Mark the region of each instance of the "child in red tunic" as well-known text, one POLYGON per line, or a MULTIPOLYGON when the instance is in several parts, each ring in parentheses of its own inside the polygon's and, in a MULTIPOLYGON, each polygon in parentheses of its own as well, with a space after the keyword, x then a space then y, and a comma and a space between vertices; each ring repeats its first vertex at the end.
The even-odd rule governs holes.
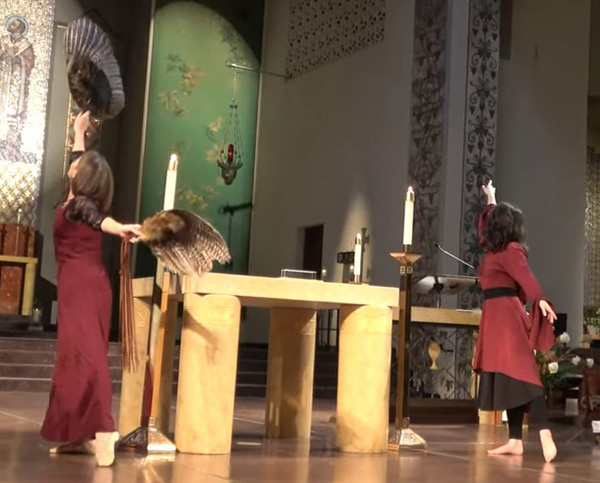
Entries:
MULTIPOLYGON (((478 401, 480 410, 489 411, 507 410, 510 441, 506 444, 488 452, 492 455, 506 454, 523 455, 522 430, 524 414, 533 401, 545 395, 534 356, 534 350, 548 350, 554 343, 552 325, 556 319, 555 311, 545 298, 535 277, 529 268, 525 246, 523 214, 517 209, 505 203, 496 206, 495 189, 490 181, 483 189, 488 202, 479 222, 481 244, 487 253, 479 268, 479 276, 484 296, 484 300, 479 334, 474 359, 474 368, 480 375, 480 384, 478 401), (531 302, 531 314, 526 313, 524 301, 531 302)), ((555 458, 557 451, 550 431, 544 424, 540 436, 545 459, 549 462, 555 458)))
MULTIPOLYGON (((58 320, 57 353, 48 408, 41 432, 46 439, 67 443, 50 450, 50 454, 67 453, 95 454, 99 466, 108 466, 114 462, 114 445, 118 437, 112 417, 112 388, 108 360, 108 340, 111 312, 111 288, 102 260, 101 231, 136 241, 141 234, 139 225, 124 225, 107 216, 113 193, 113 180, 111 171, 105 159, 96 151, 88 151, 73 163, 69 172, 72 187, 66 202, 57 209, 54 227, 54 239, 57 264, 58 320)), ((89 113, 77 117, 75 125, 76 136, 74 149, 83 148, 83 134, 87 128, 89 113)))

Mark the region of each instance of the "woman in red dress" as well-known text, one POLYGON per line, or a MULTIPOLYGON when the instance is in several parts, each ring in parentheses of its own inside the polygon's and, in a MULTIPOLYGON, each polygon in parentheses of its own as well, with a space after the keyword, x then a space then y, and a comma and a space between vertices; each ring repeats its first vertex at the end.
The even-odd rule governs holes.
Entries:
MULTIPOLYGON (((479 373, 480 381, 478 401, 480 409, 486 411, 507 410, 509 433, 508 444, 487 452, 492 455, 523 455, 522 428, 524 415, 534 400, 545 397, 534 355, 534 350, 548 350, 554 343, 553 324, 556 319, 555 312, 544 296, 538 282, 529 268, 525 243, 524 220, 521 211, 505 203, 496 205, 495 190, 491 181, 483 188, 488 203, 479 220, 480 242, 487 253, 479 268, 479 276, 484 298, 480 328, 474 359, 474 369, 479 373), (531 302, 531 314, 526 313, 524 301, 531 302)), ((549 462, 555 458, 557 450, 543 414, 540 435, 544 457, 549 462)))
MULTIPOLYGON (((87 151, 72 163, 69 171, 70 189, 66 202, 57 208, 54 226, 55 253, 57 262, 58 324, 57 354, 48 409, 41 431, 42 436, 51 441, 68 442, 50 450, 51 454, 64 453, 95 454, 99 466, 110 466, 114 460, 114 445, 118 438, 112 415, 112 385, 109 371, 108 346, 111 312, 111 289, 107 274, 102 262, 101 241, 103 232, 136 241, 140 234, 140 225, 124 225, 107 216, 113 196, 113 177, 107 162, 97 151, 87 151)), ((89 114, 85 113, 77 118, 75 125, 75 140, 74 151, 84 150, 84 134, 89 123, 89 114)))

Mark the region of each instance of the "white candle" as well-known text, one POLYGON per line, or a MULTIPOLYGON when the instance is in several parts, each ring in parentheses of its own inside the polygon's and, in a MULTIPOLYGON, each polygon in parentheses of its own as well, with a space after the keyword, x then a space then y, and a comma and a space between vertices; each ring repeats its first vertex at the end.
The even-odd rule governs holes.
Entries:
POLYGON ((355 239, 354 262, 354 271, 355 281, 360 281, 361 270, 362 264, 362 237, 360 233, 358 233, 355 239))
POLYGON ((175 195, 176 191, 176 186, 178 163, 178 158, 176 154, 171 154, 169 161, 166 177, 165 188, 165 192, 163 204, 163 210, 169 210, 174 208, 175 195))
POLYGON ((404 221, 403 244, 404 245, 408 246, 412 245, 413 231, 414 207, 415 198, 415 194, 412 188, 413 187, 409 187, 407 192, 405 204, 404 221))

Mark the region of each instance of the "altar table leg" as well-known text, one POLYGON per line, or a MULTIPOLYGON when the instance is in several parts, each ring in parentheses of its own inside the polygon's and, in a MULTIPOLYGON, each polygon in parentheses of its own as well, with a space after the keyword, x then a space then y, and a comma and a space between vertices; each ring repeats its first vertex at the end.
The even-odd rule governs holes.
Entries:
POLYGON ((316 310, 281 308, 272 308, 271 312, 268 354, 268 363, 265 434, 267 438, 310 438, 312 411, 314 368, 316 337, 316 310))
POLYGON ((118 429, 121 435, 125 435, 138 428, 141 422, 145 372, 146 370, 146 355, 150 318, 151 302, 151 298, 133 298, 133 304, 135 323, 136 346, 138 363, 135 372, 122 371, 122 378, 118 429))
POLYGON ((343 452, 364 453, 375 453, 386 452, 388 443, 390 371, 391 355, 392 309, 384 306, 343 306, 340 311, 341 325, 339 339, 339 354, 336 437, 339 450, 343 452))
POLYGON ((241 308, 240 300, 232 296, 185 294, 184 299, 184 310, 179 370, 179 377, 175 432, 175 443, 178 451, 185 453, 202 454, 229 454, 231 449, 241 308))

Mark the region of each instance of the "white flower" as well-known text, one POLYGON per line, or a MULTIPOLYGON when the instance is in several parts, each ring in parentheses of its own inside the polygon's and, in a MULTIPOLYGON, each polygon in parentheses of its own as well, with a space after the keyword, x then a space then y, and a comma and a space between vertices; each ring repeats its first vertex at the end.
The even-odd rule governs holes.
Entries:
POLYGON ((586 364, 588 368, 592 368, 594 365, 594 359, 592 358, 587 358, 586 360, 586 364))
POLYGON ((560 342, 564 344, 568 344, 570 341, 571 340, 569 334, 566 332, 565 332, 559 336, 559 338, 560 342))
POLYGON ((557 373, 559 368, 559 364, 556 362, 552 362, 548 364, 548 370, 550 374, 555 374, 557 373))
POLYGON ((573 357, 571 363, 575 366, 579 365, 581 361, 581 358, 577 355, 573 357))

